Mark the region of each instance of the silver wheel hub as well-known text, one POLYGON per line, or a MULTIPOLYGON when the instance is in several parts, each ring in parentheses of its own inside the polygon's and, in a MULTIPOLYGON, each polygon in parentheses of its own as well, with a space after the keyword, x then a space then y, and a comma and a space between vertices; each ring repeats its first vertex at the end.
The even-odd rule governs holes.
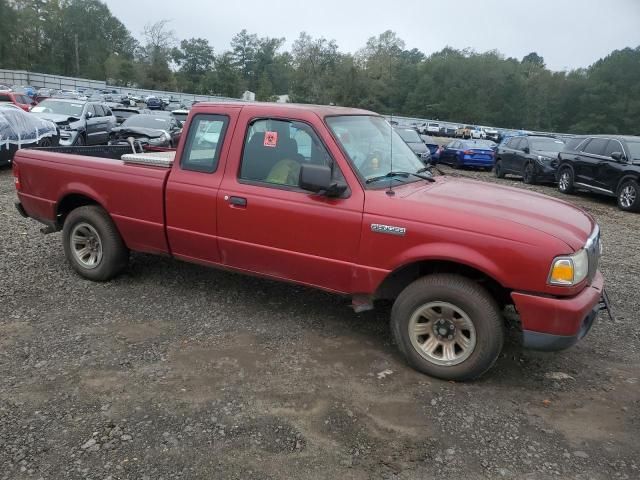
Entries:
POLYGON ((562 190, 566 190, 568 188, 569 182, 569 173, 567 172, 563 172, 560 177, 559 181, 559 185, 562 190))
POLYGON ((75 258, 84 268, 91 269, 96 268, 101 262, 103 255, 103 249, 101 239, 95 228, 89 224, 84 222, 76 225, 73 229, 70 236, 71 250, 75 258))
POLYGON ((623 207, 627 208, 631 207, 634 203, 636 199, 636 190, 630 185, 628 185, 622 189, 620 196, 620 202, 623 207))
POLYGON ((475 327, 469 316, 460 308, 448 302, 433 301, 423 305, 417 308, 411 317, 409 323, 409 332, 412 345, 419 354, 429 362, 442 366, 452 366, 464 362, 473 352, 477 343, 475 327))

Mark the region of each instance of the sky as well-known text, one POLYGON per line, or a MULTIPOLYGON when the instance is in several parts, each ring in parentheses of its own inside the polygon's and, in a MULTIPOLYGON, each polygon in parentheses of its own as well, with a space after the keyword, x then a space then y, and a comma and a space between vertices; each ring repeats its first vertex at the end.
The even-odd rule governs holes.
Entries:
POLYGON ((460 49, 469 47, 480 52, 496 49, 508 57, 521 58, 532 50, 544 57, 547 67, 553 70, 568 70, 588 66, 616 49, 640 46, 640 0, 405 0, 401 1, 357 0, 324 0, 317 2, 298 0, 239 0, 234 1, 182 0, 104 0, 114 15, 121 20, 136 38, 140 38, 145 24, 165 19, 170 20, 170 26, 178 39, 197 37, 207 38, 218 54, 228 49, 232 37, 243 28, 260 36, 287 38, 287 49, 303 30, 314 37, 334 38, 342 52, 354 52, 363 47, 368 39, 390 29, 404 40, 408 49, 417 48, 428 55, 448 46, 460 49))

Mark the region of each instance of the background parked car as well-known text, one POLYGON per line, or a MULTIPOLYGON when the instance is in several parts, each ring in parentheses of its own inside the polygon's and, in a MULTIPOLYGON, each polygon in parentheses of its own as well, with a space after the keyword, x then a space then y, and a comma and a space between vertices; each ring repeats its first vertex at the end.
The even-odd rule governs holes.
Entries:
POLYGON ((164 110, 168 111, 172 111, 177 110, 183 108, 182 103, 178 101, 174 100, 171 100, 166 106, 165 104, 164 110))
POLYGON ((458 138, 466 139, 470 139, 471 137, 471 131, 472 131, 474 127, 472 126, 467 125, 467 126, 460 127, 456 129, 455 137, 458 138))
POLYGON ((412 128, 402 128, 396 127, 395 129, 398 134, 418 157, 424 162, 428 162, 431 158, 430 152, 426 145, 418 133, 412 128))
POLYGON ((420 135, 421 138, 429 150, 430 153, 432 157, 438 151, 439 145, 437 141, 432 137, 428 135, 420 135))
POLYGON ((160 110, 164 108, 164 105, 161 99, 158 98, 153 96, 150 96, 146 98, 145 102, 146 104, 148 109, 153 110, 160 110))
POLYGON ((0 91, 0 103, 10 103, 15 105, 27 112, 30 110, 35 103, 33 99, 25 94, 17 93, 13 91, 0 91))
POLYGON ((145 145, 150 145, 160 147, 177 147, 182 131, 182 127, 172 115, 142 114, 130 116, 121 125, 113 129, 111 133, 109 144, 128 144, 127 138, 131 137, 145 145))
POLYGON ((627 211, 640 211, 640 136, 603 136, 589 136, 583 139, 571 150, 567 149, 559 154, 558 179, 558 189, 564 193, 571 193, 577 189, 583 189, 609 196, 616 196, 619 209, 627 211))
POLYGON ((455 168, 462 168, 466 166, 480 168, 487 170, 492 170, 494 163, 494 152, 487 143, 469 140, 454 140, 447 145, 444 149, 440 151, 437 163, 442 163, 451 165, 455 168))
POLYGON ((78 100, 57 98, 45 99, 32 109, 32 113, 41 118, 55 122, 60 130, 60 144, 65 146, 72 145, 90 145, 103 144, 107 142, 111 131, 116 125, 116 118, 106 105, 78 100))
POLYGON ((171 114, 179 121, 183 124, 185 123, 189 113, 189 110, 185 109, 179 109, 171 111, 171 114))
POLYGON ((477 127, 471 130, 471 138, 474 139, 486 139, 486 134, 482 128, 477 127))
POLYGON ((522 175, 524 183, 533 184, 540 182, 554 182, 558 163, 558 154, 566 147, 562 140, 549 136, 535 136, 519 136, 513 137, 499 147, 496 153, 495 176, 502 179, 507 174, 522 175))
POLYGON ((439 135, 443 137, 451 137, 451 138, 455 137, 455 133, 457 128, 457 126, 449 124, 441 124, 439 132, 439 135))
POLYGON ((0 104, 0 165, 4 165, 10 163, 16 151, 21 148, 25 148, 37 146, 54 146, 58 144, 58 131, 54 123, 39 118, 16 107, 12 104, 0 104))
POLYGON ((112 107, 111 110, 116 118, 116 124, 118 125, 122 124, 125 120, 134 115, 137 115, 141 113, 139 109, 135 107, 116 106, 118 107, 112 107))

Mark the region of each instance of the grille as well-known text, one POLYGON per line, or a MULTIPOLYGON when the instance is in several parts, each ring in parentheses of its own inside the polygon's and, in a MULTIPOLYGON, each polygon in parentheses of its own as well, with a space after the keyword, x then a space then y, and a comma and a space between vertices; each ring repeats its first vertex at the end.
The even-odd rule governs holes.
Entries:
POLYGON ((601 253, 601 243, 599 227, 597 225, 587 241, 584 247, 588 255, 588 282, 591 283, 597 271, 599 264, 601 253))

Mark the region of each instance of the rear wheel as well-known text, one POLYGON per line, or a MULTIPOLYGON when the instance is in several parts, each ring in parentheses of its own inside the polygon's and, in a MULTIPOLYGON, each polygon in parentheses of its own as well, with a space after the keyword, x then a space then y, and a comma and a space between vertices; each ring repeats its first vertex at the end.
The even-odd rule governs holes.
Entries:
POLYGON ((495 363, 501 351, 504 340, 503 322, 497 303, 481 285, 465 277, 452 274, 435 274, 418 279, 403 291, 392 306, 391 325, 395 341, 409 364, 417 370, 428 375, 449 380, 467 380, 479 377, 495 363))
POLYGON ((619 208, 624 211, 631 211, 636 212, 640 211, 640 188, 636 180, 631 179, 623 182, 618 189, 617 199, 619 208))
POLYGON ((65 256, 71 265, 81 276, 94 281, 108 281, 117 275, 127 266, 129 253, 115 225, 105 210, 98 206, 91 205, 77 208, 70 213, 65 220, 63 231, 63 241, 65 256))
POLYGON ((502 179, 505 177, 505 173, 504 173, 501 160, 497 160, 494 167, 494 172, 496 177, 502 179))
POLYGON ((526 184, 532 184, 532 185, 537 183, 536 178, 535 172, 535 168, 532 162, 528 162, 525 166, 524 168, 523 175, 523 182, 526 184))
POLYGON ((558 182, 558 187, 559 191, 566 194, 571 194, 574 190, 574 179, 573 170, 568 167, 564 167, 559 171, 558 182))
POLYGON ((453 168, 457 169, 461 169, 463 168, 463 164, 461 159, 457 156, 454 159, 452 164, 453 168))

